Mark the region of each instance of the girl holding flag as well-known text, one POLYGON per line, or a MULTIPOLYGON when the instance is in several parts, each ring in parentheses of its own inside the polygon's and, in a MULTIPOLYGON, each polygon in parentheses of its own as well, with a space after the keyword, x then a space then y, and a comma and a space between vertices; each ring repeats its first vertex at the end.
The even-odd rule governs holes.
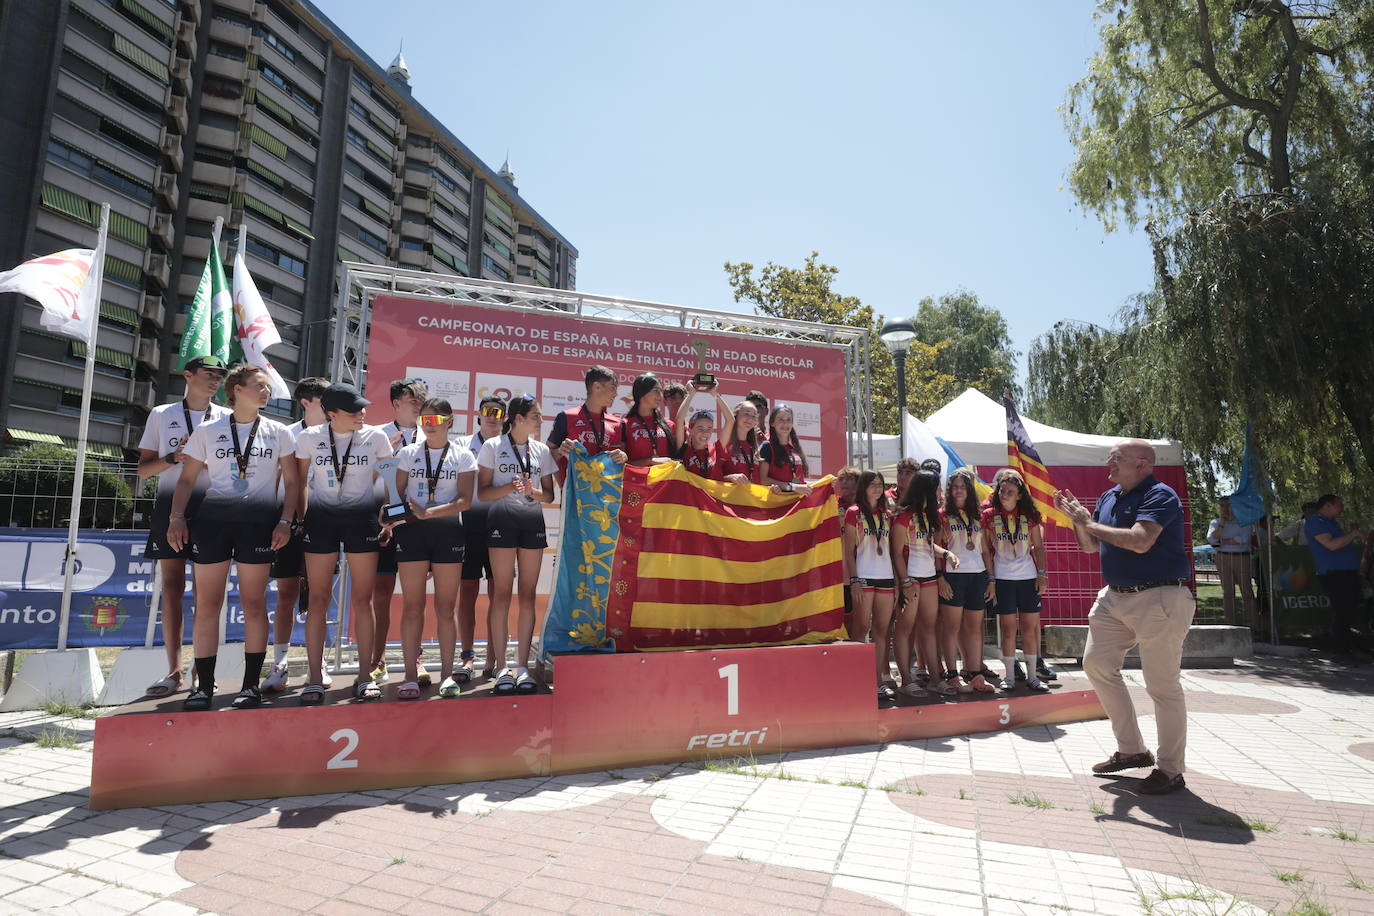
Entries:
POLYGON ((809 471, 807 460, 795 431, 795 414, 788 404, 777 404, 768 414, 768 440, 761 446, 760 455, 763 463, 761 482, 772 487, 777 492, 794 492, 803 497, 812 491, 805 481, 809 471))
POLYGON ((742 400, 730 413, 723 399, 717 394, 717 400, 722 406, 722 417, 730 417, 729 430, 715 444, 716 459, 721 469, 722 479, 733 482, 762 484, 762 468, 759 456, 759 440, 758 433, 759 415, 757 407, 748 400, 742 400))

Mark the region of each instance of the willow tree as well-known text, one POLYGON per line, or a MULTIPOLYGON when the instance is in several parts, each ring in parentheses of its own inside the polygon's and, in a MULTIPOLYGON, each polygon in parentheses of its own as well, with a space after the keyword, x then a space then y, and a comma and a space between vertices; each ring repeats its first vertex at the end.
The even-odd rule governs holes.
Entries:
MULTIPOLYGON (((1072 88, 1063 114, 1077 153, 1068 181, 1078 201, 1109 225, 1146 223, 1155 249, 1156 287, 1123 310, 1120 329, 1130 336, 1114 378, 1136 395, 1144 425, 1180 438, 1210 466, 1232 466, 1244 421, 1253 421, 1271 470, 1307 495, 1322 481, 1351 480, 1349 468, 1374 469, 1374 391, 1374 320, 1368 279, 1374 264, 1374 228, 1368 191, 1374 160, 1367 75, 1374 60, 1374 5, 1360 0, 1296 3, 1267 0, 1104 0, 1098 8, 1102 45, 1084 78, 1072 88)), ((1032 369, 1032 388, 1048 390, 1032 369)))

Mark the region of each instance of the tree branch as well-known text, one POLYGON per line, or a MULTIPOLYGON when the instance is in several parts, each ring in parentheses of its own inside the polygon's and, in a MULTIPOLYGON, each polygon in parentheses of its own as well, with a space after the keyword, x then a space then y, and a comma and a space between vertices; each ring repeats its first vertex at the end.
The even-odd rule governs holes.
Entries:
POLYGON ((1176 127, 1179 130, 1186 130, 1192 127, 1211 116, 1225 109, 1233 107, 1231 101, 1224 101, 1206 109, 1187 119, 1176 127))
POLYGON ((1266 100, 1249 97, 1241 93, 1227 83, 1221 76, 1216 66, 1215 51, 1210 29, 1210 14, 1207 8, 1207 0, 1197 0, 1199 35, 1202 58, 1193 63, 1206 75, 1216 89, 1235 106, 1268 115, 1276 113, 1276 106, 1266 100))

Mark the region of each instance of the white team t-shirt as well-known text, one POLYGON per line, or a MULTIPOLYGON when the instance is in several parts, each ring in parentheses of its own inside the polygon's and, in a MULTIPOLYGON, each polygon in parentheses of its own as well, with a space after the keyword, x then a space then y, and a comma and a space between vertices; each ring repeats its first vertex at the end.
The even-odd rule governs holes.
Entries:
POLYGON ((860 578, 870 580, 884 580, 893 578, 893 569, 888 552, 889 545, 890 521, 882 512, 873 512, 872 527, 868 524, 858 506, 851 506, 846 511, 845 524, 857 530, 858 540, 855 559, 855 574, 860 578))
POLYGON ((902 514, 895 523, 906 525, 908 533, 907 577, 927 579, 937 574, 933 544, 934 539, 938 536, 938 529, 931 531, 923 530, 913 513, 902 514))
POLYGON ((330 441, 328 422, 307 428, 296 436, 296 457, 310 461, 304 485, 308 488, 308 506, 344 510, 375 510, 380 506, 382 498, 376 488, 376 462, 393 454, 388 438, 381 427, 366 426, 352 433, 335 433, 333 450, 330 441), (339 474, 335 469, 335 456, 339 466, 339 474))
MULTIPOLYGON (((542 477, 555 474, 557 466, 547 445, 532 437, 524 444, 517 446, 519 458, 512 449, 511 438, 504 434, 488 440, 483 444, 477 459, 479 467, 493 469, 491 485, 495 487, 506 486, 521 474, 521 461, 527 458, 530 469, 532 487, 535 492, 542 491, 542 477)), ((498 501, 487 503, 489 507, 505 502, 515 506, 523 506, 529 503, 524 494, 513 492, 498 501)))
POLYGON ((293 454, 294 438, 285 424, 260 415, 254 432, 254 423, 236 423, 231 414, 196 429, 185 449, 185 455, 205 464, 208 487, 202 512, 218 509, 253 511, 280 507, 279 486, 280 460, 293 454), (239 446, 248 455, 241 479, 234 439, 237 432, 239 446))
POLYGON ((400 427, 394 420, 384 424, 381 428, 393 445, 393 454, 399 454, 402 449, 408 446, 424 440, 424 436, 420 433, 418 426, 409 428, 400 427))
MULTIPOLYGON (((231 413, 230 409, 222 405, 211 403, 208 409, 209 421, 206 410, 189 410, 191 424, 188 430, 183 402, 179 400, 172 403, 161 405, 151 411, 139 442, 139 448, 164 456, 176 450, 185 437, 188 441, 192 431, 196 428, 231 413)), ((180 476, 181 468, 179 462, 158 474, 158 496, 170 498, 180 476)), ((196 490, 203 492, 203 482, 197 481, 196 490)))
POLYGON ((419 443, 407 446, 399 452, 399 469, 406 472, 408 479, 404 496, 415 500, 422 505, 437 505, 453 502, 459 498, 459 478, 461 474, 477 470, 476 458, 462 441, 449 441, 446 454, 443 447, 430 449, 423 440, 419 443), (437 474, 437 478, 432 495, 429 491, 429 480, 437 474), (428 465, 425 461, 428 452, 428 465))
POLYGON ((947 549, 959 559, 958 570, 947 569, 946 572, 973 573, 986 571, 982 550, 983 529, 979 515, 975 514, 970 521, 958 515, 946 515, 946 524, 949 534, 947 549))
POLYGON ((1030 535, 1031 525, 1025 516, 1011 516, 998 512, 992 514, 992 530, 994 537, 994 574, 997 579, 1010 580, 1027 580, 1036 578, 1037 571, 1031 550, 1030 535))

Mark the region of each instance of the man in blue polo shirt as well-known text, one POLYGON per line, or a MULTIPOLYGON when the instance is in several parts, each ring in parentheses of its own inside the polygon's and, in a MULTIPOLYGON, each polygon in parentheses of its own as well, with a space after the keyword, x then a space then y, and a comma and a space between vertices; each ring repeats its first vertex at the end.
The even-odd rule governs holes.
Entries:
POLYGON ((1354 544, 1360 537, 1360 526, 1352 524, 1348 532, 1335 520, 1343 512, 1343 501, 1336 494, 1324 494, 1318 498, 1315 512, 1306 519, 1304 526, 1307 544, 1314 556, 1316 573, 1331 604, 1333 615, 1331 633, 1333 648, 1343 651, 1356 643, 1353 627, 1361 599, 1361 588, 1359 579, 1360 553, 1354 544))
POLYGON ((1183 643, 1195 614, 1195 600, 1191 591, 1191 562, 1186 541, 1181 504, 1176 492, 1153 477, 1154 449, 1141 439, 1116 442, 1107 460, 1108 477, 1117 485, 1100 496, 1092 513, 1067 491, 1055 492, 1055 505, 1073 521, 1079 548, 1086 553, 1099 552, 1106 586, 1099 592, 1089 616, 1089 632, 1083 666, 1110 720, 1118 748, 1108 760, 1093 766, 1094 773, 1103 774, 1156 765, 1156 759, 1147 749, 1137 723, 1136 712, 1120 671, 1127 651, 1138 643, 1147 690, 1153 701, 1159 746, 1157 767, 1136 787, 1143 794, 1163 794, 1182 788, 1187 727, 1186 704, 1179 677, 1183 643))

